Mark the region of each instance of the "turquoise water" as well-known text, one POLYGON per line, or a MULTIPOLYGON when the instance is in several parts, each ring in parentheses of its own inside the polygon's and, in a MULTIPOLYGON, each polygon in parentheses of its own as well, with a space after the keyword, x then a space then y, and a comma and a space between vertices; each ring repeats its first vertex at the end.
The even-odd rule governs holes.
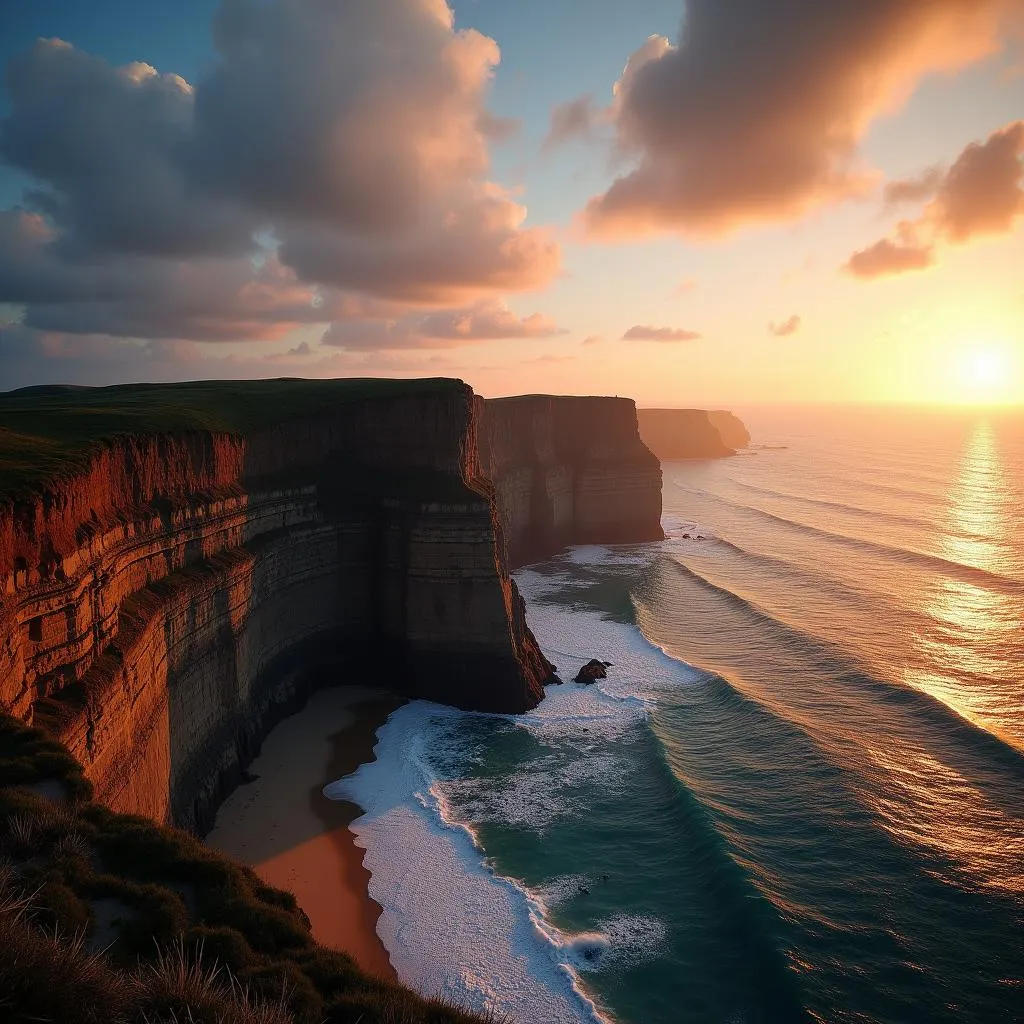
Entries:
POLYGON ((591 656, 615 663, 598 687, 555 687, 536 714, 522 719, 465 715, 413 704, 384 729, 376 772, 394 778, 404 750, 419 750, 408 805, 435 814, 434 844, 455 830, 471 838, 429 886, 433 895, 416 906, 387 891, 388 877, 416 870, 384 857, 381 828, 401 796, 362 796, 368 813, 361 836, 386 909, 381 924, 400 975, 428 941, 410 922, 435 914, 451 923, 451 958, 417 982, 526 1021, 601 1019, 623 1022, 987 1022, 1024 1020, 1024 497, 1024 430, 1019 419, 962 415, 793 412, 748 416, 758 448, 730 460, 665 464, 665 543, 623 548, 582 548, 518 574, 540 644, 568 678, 591 656), (488 900, 446 899, 475 870, 507 884, 508 920, 527 914, 533 930, 504 923, 487 931, 488 900), (494 952, 474 960, 482 943, 494 952))

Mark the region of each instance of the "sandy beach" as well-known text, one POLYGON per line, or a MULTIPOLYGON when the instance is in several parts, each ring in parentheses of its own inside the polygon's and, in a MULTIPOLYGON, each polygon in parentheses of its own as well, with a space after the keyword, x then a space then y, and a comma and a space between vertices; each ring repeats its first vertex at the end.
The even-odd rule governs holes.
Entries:
POLYGON ((367 895, 368 872, 363 866, 363 851, 355 846, 348 826, 362 811, 353 803, 329 800, 322 795, 322 786, 350 773, 372 757, 376 729, 402 701, 379 690, 350 686, 318 690, 300 712, 279 724, 264 741, 260 755, 249 768, 254 780, 239 787, 218 810, 215 826, 205 840, 212 847, 249 865, 269 884, 293 892, 310 920, 315 938, 324 945, 347 952, 367 972, 392 978, 396 976, 375 928, 382 909, 367 895))

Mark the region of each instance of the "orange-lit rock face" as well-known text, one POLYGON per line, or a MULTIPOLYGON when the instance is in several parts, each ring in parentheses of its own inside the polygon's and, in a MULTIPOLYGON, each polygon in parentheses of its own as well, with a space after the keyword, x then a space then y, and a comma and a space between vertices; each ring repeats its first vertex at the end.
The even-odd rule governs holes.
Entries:
POLYGON ((634 401, 620 398, 546 396, 524 396, 483 402, 483 430, 480 447, 484 469, 495 483, 498 508, 513 567, 550 556, 567 544, 630 543, 661 539, 661 464, 639 438, 634 401))
POLYGON ((526 625, 521 600, 508 572, 491 486, 480 474, 473 395, 467 387, 457 392, 348 403, 328 417, 285 423, 245 438, 206 434, 127 439, 100 453, 87 472, 54 486, 37 500, 0 513, 0 705, 53 730, 83 763, 100 799, 115 808, 202 829, 225 784, 229 784, 269 726, 316 683, 366 678, 403 692, 480 710, 523 711, 538 702, 549 669, 526 625))

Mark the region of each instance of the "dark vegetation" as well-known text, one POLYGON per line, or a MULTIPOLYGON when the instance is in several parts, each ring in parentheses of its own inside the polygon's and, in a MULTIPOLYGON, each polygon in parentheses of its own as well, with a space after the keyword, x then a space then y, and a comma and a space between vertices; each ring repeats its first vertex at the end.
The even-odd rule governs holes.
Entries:
POLYGON ((0 1020, 14 1024, 186 1024, 478 1024, 483 1019, 361 972, 347 955, 317 945, 293 896, 265 885, 252 871, 215 853, 187 833, 157 826, 147 819, 116 814, 90 800, 90 787, 79 766, 61 745, 8 717, 0 716, 0 1020))
POLYGON ((41 489, 45 484, 86 470, 91 455, 117 437, 204 431, 241 435, 269 424, 317 414, 345 402, 458 390, 461 382, 443 378, 404 380, 351 378, 328 380, 278 379, 274 380, 193 382, 177 384, 135 384, 96 388, 58 387, 28 388, 0 394, 0 502, 41 489))

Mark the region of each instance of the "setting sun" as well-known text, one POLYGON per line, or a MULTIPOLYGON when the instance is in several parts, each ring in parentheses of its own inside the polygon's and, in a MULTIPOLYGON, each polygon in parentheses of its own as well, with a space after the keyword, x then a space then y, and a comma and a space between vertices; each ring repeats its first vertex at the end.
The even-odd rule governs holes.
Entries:
POLYGON ((954 368, 958 391, 962 401, 991 403, 1004 401, 1012 389, 1015 368, 1009 350, 1000 346, 980 345, 965 350, 959 357, 954 368))

